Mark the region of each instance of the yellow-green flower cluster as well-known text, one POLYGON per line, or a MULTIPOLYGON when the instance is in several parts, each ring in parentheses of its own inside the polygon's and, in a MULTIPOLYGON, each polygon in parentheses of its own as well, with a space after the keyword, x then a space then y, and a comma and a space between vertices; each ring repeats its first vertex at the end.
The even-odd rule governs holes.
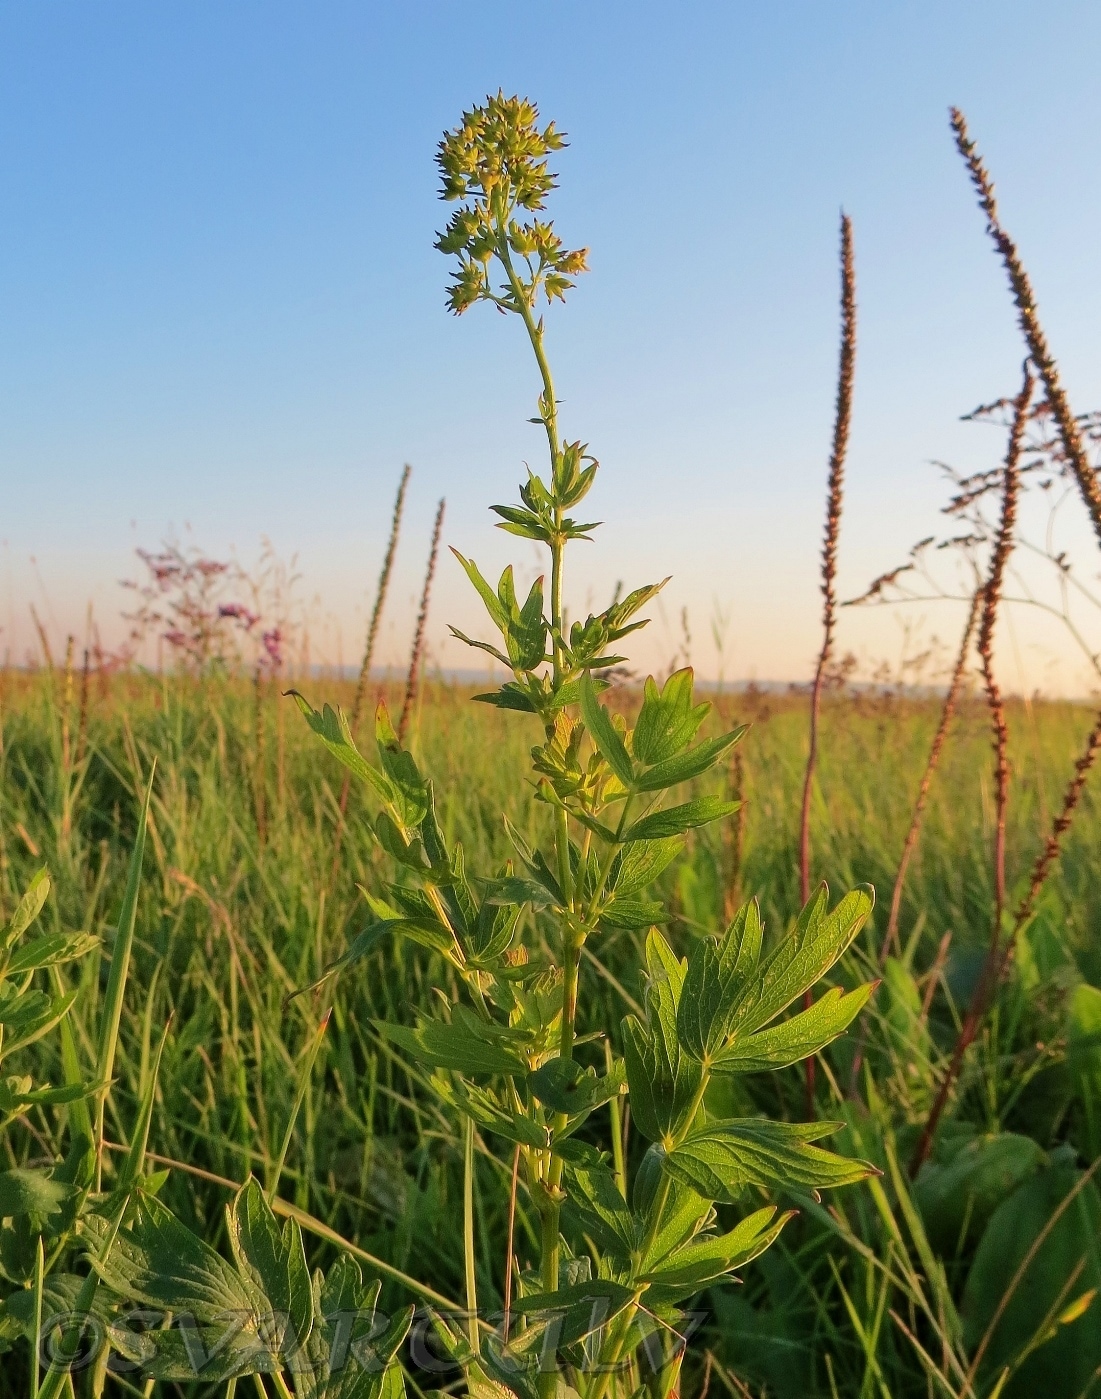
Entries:
POLYGON ((464 200, 436 241, 436 248, 460 261, 448 294, 448 307, 458 315, 476 301, 487 300, 506 310, 534 309, 540 289, 549 301, 563 297, 576 275, 586 270, 587 249, 567 250, 549 222, 517 218, 518 211, 534 213, 543 209, 547 195, 556 187, 556 176, 548 169, 547 156, 567 143, 552 122, 540 131, 538 109, 531 101, 499 93, 463 116, 462 122, 441 140, 436 158, 442 177, 441 198, 450 201, 464 200), (489 270, 495 257, 500 263, 503 284, 494 289, 489 270))

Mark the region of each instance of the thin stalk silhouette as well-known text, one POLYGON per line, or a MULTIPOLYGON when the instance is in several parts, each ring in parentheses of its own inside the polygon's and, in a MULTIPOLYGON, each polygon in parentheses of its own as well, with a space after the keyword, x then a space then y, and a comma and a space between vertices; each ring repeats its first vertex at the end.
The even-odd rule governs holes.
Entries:
MULTIPOLYGON (((802 793, 799 845, 800 903, 805 906, 810 896, 811 873, 810 828, 810 808, 818 756, 821 698, 828 665, 832 655, 837 608, 836 583, 837 552, 843 500, 844 467, 850 433, 856 350, 856 292, 851 218, 841 215, 841 337, 833 440, 829 465, 825 533, 822 554, 823 637, 811 693, 809 747, 802 793)), ((815 1061, 813 1056, 806 1061, 806 1094, 808 1115, 812 1115, 814 1103, 815 1061)), ((809 991, 804 998, 804 1005, 812 1004, 809 991)))
POLYGON ((430 603, 431 589, 435 573, 446 503, 441 497, 436 514, 426 572, 411 654, 406 686, 398 729, 399 741, 404 742, 412 712, 418 693, 420 672, 423 658, 425 634, 430 603))
MULTIPOLYGON (((1003 954, 1002 929, 1006 898, 1005 869, 1005 832, 1009 790, 1008 735, 1004 703, 993 666, 993 641, 1007 562, 1013 550, 1020 482, 1019 471, 1021 453, 1035 381, 1027 363, 1021 389, 1015 401, 1004 466, 1001 517, 991 556, 988 577, 983 589, 978 646, 991 721, 995 759, 996 807, 994 858, 994 913, 987 953, 949 1062, 911 1161, 911 1174, 915 1174, 928 1155, 950 1093, 960 1073, 966 1053, 978 1033, 1005 963, 1003 954)), ((1021 924, 1016 924, 1010 935, 1010 946, 1021 924)))
MULTIPOLYGON (((362 716, 378 632, 390 581, 399 538, 407 488, 412 469, 407 462, 403 468, 396 496, 389 538, 381 569, 351 711, 350 728, 354 738, 362 716)), ((336 880, 350 792, 350 774, 344 774, 339 800, 339 811, 334 840, 333 856, 328 887, 332 888, 336 880)))
POLYGON ((981 207, 987 218, 987 230, 997 249, 1006 271, 1018 313, 1019 324, 1052 411, 1067 460, 1098 539, 1101 543, 1101 484, 1088 459, 1080 430, 1061 382, 1057 365, 1039 320, 1032 285, 1015 243, 1003 227, 998 214, 993 183, 975 143, 970 139, 964 115, 958 108, 951 108, 950 118, 958 149, 966 164, 981 207))

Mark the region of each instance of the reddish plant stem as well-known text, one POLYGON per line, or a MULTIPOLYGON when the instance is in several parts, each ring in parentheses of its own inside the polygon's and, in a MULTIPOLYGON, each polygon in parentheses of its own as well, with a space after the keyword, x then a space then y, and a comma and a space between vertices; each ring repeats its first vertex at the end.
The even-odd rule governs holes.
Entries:
MULTIPOLYGON (((902 952, 898 929, 902 896, 909 865, 917 845, 929 792, 958 702, 982 596, 982 588, 977 588, 971 603, 954 669, 918 791, 910 823, 904 843, 893 889, 887 928, 878 959, 881 970, 885 967, 893 945, 900 956, 902 952)), ((866 1019, 862 1024, 850 1072, 849 1095, 855 1097, 866 1046, 868 1026, 866 1019)), ((934 973, 931 984, 935 986, 937 977, 934 973)))
POLYGON ((79 695, 79 704, 78 727, 76 751, 76 767, 82 764, 86 751, 89 702, 89 683, 90 679, 89 650, 85 647, 83 653, 83 662, 79 695))
MULTIPOLYGON (((994 861, 994 914, 987 953, 948 1065, 909 1166, 914 1176, 928 1156, 950 1093, 962 1069, 963 1060, 980 1029, 1006 960, 1002 947, 1002 925, 1005 908, 1005 830, 1009 788, 1008 733, 1004 704, 993 666, 993 642, 1006 565, 1013 548, 1019 490, 1019 462, 1034 384, 1030 368, 1026 363, 1022 386, 1015 402, 1004 467, 1001 517, 982 598, 978 645, 992 728, 996 785, 996 815, 994 861)), ((1021 926, 1016 922, 1008 940, 1010 947, 1021 926)))
MULTIPOLYGON (((832 654, 837 605, 835 585, 838 543, 843 498, 844 466, 850 432, 856 349, 856 306, 852 227, 850 218, 843 214, 841 220, 841 336, 833 440, 829 465, 825 533, 822 556, 823 636, 811 693, 809 747, 802 794, 799 845, 800 901, 805 907, 810 895, 810 807, 818 756, 821 698, 828 664, 832 654)), ((806 1060, 806 1096, 808 1117, 814 1114, 815 1059, 806 1060)), ((809 991, 804 998, 804 1006, 812 1003, 809 991)))
POLYGON ((399 741, 404 743, 414 704, 417 697, 432 583, 434 578, 445 510, 445 500, 441 499, 438 506, 412 649, 409 669, 398 730, 399 741))
POLYGON ((898 929, 902 897, 909 866, 918 842, 929 792, 959 700, 983 591, 976 588, 966 622, 956 662, 918 791, 909 828, 904 842, 892 895, 886 932, 879 959, 882 968, 892 948, 901 953, 898 929))
POLYGON ((257 663, 253 678, 254 700, 254 797, 258 839, 261 846, 267 842, 267 809, 264 704, 264 671, 261 664, 257 663))
POLYGON ((1014 941, 1019 931, 1031 917, 1039 894, 1060 854, 1062 840, 1071 824, 1089 773, 1101 748, 1101 713, 1099 713, 1089 734, 1083 752, 1076 762, 1074 773, 1065 791, 1062 806, 1042 851, 1035 861, 1029 887, 1016 912, 1013 931, 1002 952, 999 972, 1005 969, 1012 954, 1014 941))
POLYGON ((1002 226, 998 215, 993 183, 974 142, 970 140, 964 115, 953 107, 950 115, 958 149, 966 164, 981 207, 987 218, 987 230, 997 249, 1008 276, 1021 330, 1052 410, 1066 457, 1099 541, 1101 537, 1101 484, 1087 457, 1080 430, 1059 377, 1058 368, 1039 321, 1032 286, 1016 245, 1002 226))
POLYGON ((1000 941, 1002 916, 1005 908, 1005 839, 1010 773, 1008 754, 1008 729, 1003 698, 994 668, 993 648, 998 609, 1001 602, 1006 564, 1013 550, 1019 494, 1019 463, 1034 382, 1026 364, 1022 388, 1014 403, 1014 411, 1004 469, 1001 518, 992 554, 988 579, 982 591, 982 605, 977 646, 991 720, 995 765, 996 811, 994 859, 995 912, 991 943, 995 949, 1000 941))
MULTIPOLYGON (((1061 853, 1063 837, 1070 828, 1088 776, 1101 749, 1101 713, 1098 713, 1083 751, 1076 763, 1074 773, 1066 789, 1060 812, 1044 845, 1034 864, 1028 890, 1017 909, 1009 936, 998 950, 988 983, 989 991, 993 991, 1002 978, 1012 956, 1018 936, 1033 914, 1036 901, 1061 853)), ((971 1016, 979 996, 977 991, 957 1041, 953 1058, 910 1164, 910 1174, 914 1177, 927 1156, 950 1089, 961 1069, 963 1056, 977 1032, 981 1019, 971 1016)))

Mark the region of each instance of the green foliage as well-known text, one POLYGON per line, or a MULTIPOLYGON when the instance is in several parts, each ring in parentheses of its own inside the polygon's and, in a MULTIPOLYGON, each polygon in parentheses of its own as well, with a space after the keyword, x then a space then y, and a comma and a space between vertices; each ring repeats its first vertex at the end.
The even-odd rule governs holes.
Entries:
POLYGON ((968 1276, 964 1299, 964 1316, 968 1341, 975 1347, 983 1343, 983 1374, 988 1383, 1002 1379, 1004 1399, 1044 1394, 1054 1399, 1073 1399, 1087 1392, 1101 1362, 1101 1309, 1096 1300, 1101 1288, 1101 1199, 1092 1180, 1064 1164, 1055 1163, 1023 1184, 997 1207, 982 1238, 968 1276))
MULTIPOLYGON (((578 271, 545 218, 552 138, 504 98, 451 139, 457 311, 469 294, 521 317, 543 379, 534 422, 547 435, 548 465, 495 513, 501 529, 547 548, 551 564, 529 589, 459 560, 487 608, 489 629, 470 641, 507 668, 507 682, 472 707, 464 687, 433 682, 406 753, 383 707, 361 755, 337 707, 351 687, 310 673, 304 722, 258 753, 255 724, 283 725, 274 687, 247 688, 227 672, 92 676, 84 699, 61 669, 3 673, 0 923, 47 860, 51 874, 6 926, 0 994, 0 1348, 0 1396, 34 1394, 36 1338, 48 1337, 37 1393, 58 1399, 69 1379, 47 1354, 103 1332, 129 1374, 94 1365, 72 1377, 78 1399, 139 1393, 205 1395, 221 1365, 275 1393, 376 1396, 401 1390, 385 1337, 414 1296, 436 1308, 437 1345, 463 1369, 473 1399, 614 1390, 653 1399, 708 1390, 782 1397, 1081 1394, 1097 1361, 1096 1220, 1097 1101, 1098 867, 1091 791, 952 1094, 933 1156, 911 1183, 904 1166, 947 1059, 991 929, 986 722, 966 698, 933 787, 891 957, 859 891, 835 911, 818 895, 800 918, 793 849, 805 740, 805 698, 793 693, 725 691, 702 706, 688 670, 612 692, 611 677, 660 584, 566 621, 564 545, 595 533, 584 504, 599 468, 583 442, 562 442, 537 303, 557 299, 578 271), (181 1308, 164 1337, 130 1329, 138 1292, 181 1308), (247 1336, 236 1341, 203 1306, 213 1297, 246 1307, 247 1336), (317 1000, 289 993, 341 978, 323 1044, 317 1000), (690 1306, 710 1314, 680 1375, 676 1356, 690 1306), (345 814, 321 740, 358 778, 345 814), (476 1303, 492 1325, 504 1308, 509 1273, 510 1329, 472 1331, 461 1310, 476 1303), (885 1173, 815 1201, 866 1159, 885 1173), (794 1063, 818 1053, 814 1112, 794 1063), (325 1368, 345 1339, 368 1364, 325 1368), (96 1319, 82 1339, 58 1319, 77 1310, 96 1319), (603 1382, 593 1362, 626 1362, 603 1382), (158 783, 141 808, 154 754, 158 783)), ((837 887, 892 880, 937 715, 932 699, 864 692, 824 698, 815 859, 837 887)), ((1010 867, 1024 871, 1090 720, 1082 706, 1008 701, 1015 794, 1006 818, 1010 867)))
MULTIPOLYGON (((874 987, 835 991, 786 1022, 777 1018, 836 964, 872 911, 871 890, 857 890, 830 911, 824 887, 766 956, 757 904, 744 907, 721 937, 701 937, 687 962, 679 961, 656 925, 669 923, 668 910, 648 891, 683 848, 685 836, 733 815, 740 803, 709 794, 674 800, 675 789, 713 769, 744 735, 746 726, 697 742, 713 706, 695 702, 691 669, 675 671, 661 689, 649 679, 633 726, 600 701, 606 682, 592 673, 624 659, 608 649, 646 622, 637 615, 661 585, 643 587, 566 630, 562 600, 564 547, 595 529, 566 515, 589 491, 599 467, 579 443, 560 445, 557 402, 534 309, 537 295, 562 296, 585 256, 566 252, 550 224, 517 221, 517 211, 540 211, 554 183, 545 159, 563 140, 529 103, 497 96, 467 115, 439 147, 444 197, 464 201, 437 245, 460 261, 448 300, 456 312, 481 299, 522 318, 543 380, 537 419, 548 436, 549 477, 529 473, 517 506, 495 506, 504 530, 545 544, 550 554, 550 588, 539 577, 521 602, 509 566, 494 591, 473 561, 456 554, 501 639, 500 645, 453 634, 510 669, 513 679, 484 701, 537 718, 544 738, 530 754, 538 799, 550 809, 549 839, 533 842, 508 827, 520 866, 473 876, 461 843, 444 834, 435 817, 431 785, 396 739, 384 705, 376 718, 377 768, 359 753, 343 715, 295 696, 311 728, 379 803, 372 832, 399 872, 385 899, 367 896, 374 920, 328 973, 343 971, 390 933, 430 947, 449 960, 470 1004, 452 1000, 414 1026, 380 1022, 379 1032, 414 1065, 434 1070, 431 1085, 445 1107, 518 1149, 526 1195, 540 1218, 539 1270, 519 1275, 515 1332, 503 1346, 440 1327, 474 1394, 496 1384, 522 1399, 551 1399, 563 1385, 593 1399, 628 1382, 612 1375, 658 1326, 671 1336, 685 1300, 749 1263, 775 1241, 792 1213, 753 1201, 754 1192, 803 1195, 865 1179, 875 1168, 813 1146, 834 1124, 798 1124, 714 1113, 704 1104, 711 1077, 782 1068, 821 1050, 849 1026, 874 987), (644 1012, 577 1032, 582 951, 615 929, 647 929, 644 1012), (636 1128, 655 1143, 629 1186, 616 1137, 624 1094, 636 1128), (714 1204, 751 1206, 744 1219, 722 1232, 714 1204), (595 1038, 623 1046, 624 1059, 588 1062, 595 1038)), ((477 1297, 475 1224, 468 1198, 464 1213, 467 1304, 477 1297)))
POLYGON ((154 1199, 142 1198, 129 1226, 120 1233, 108 1259, 96 1265, 98 1274, 116 1295, 179 1314, 182 1323, 168 1329, 112 1337, 117 1349, 157 1379, 179 1381, 199 1379, 206 1383, 256 1374, 287 1374, 303 1399, 401 1399, 405 1384, 395 1356, 408 1330, 413 1309, 408 1307, 381 1328, 374 1323, 380 1283, 365 1284, 357 1262, 341 1253, 326 1274, 308 1271, 300 1227, 290 1219, 280 1227, 259 1185, 251 1178, 226 1209, 226 1225, 233 1261, 228 1262, 154 1199))

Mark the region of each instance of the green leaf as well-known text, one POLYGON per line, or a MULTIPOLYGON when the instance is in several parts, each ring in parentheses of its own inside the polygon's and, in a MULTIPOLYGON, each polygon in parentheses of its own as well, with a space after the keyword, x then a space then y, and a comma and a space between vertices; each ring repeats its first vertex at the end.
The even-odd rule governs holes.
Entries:
POLYGON ((415 836, 408 841, 397 824, 386 811, 380 811, 376 817, 374 828, 381 847, 397 862, 423 876, 431 874, 431 865, 427 857, 422 840, 415 836))
POLYGON ((376 1280, 365 1285, 357 1262, 347 1254, 340 1254, 322 1281, 316 1273, 314 1281, 316 1322, 303 1361, 294 1365, 296 1386, 301 1399, 402 1399, 404 1383, 396 1355, 407 1334, 415 1308, 402 1308, 389 1323, 376 1311, 381 1286, 376 1280))
POLYGON ((632 825, 623 835, 623 841, 653 840, 672 837, 730 815, 738 810, 742 803, 728 801, 712 796, 704 796, 683 804, 652 813, 632 825))
POLYGON ((5 970, 7 975, 11 976, 60 964, 82 957, 99 945, 99 938, 94 934, 79 932, 48 934, 33 938, 23 943, 13 955, 5 970))
POLYGON ((484 904, 505 906, 531 904, 534 908, 543 909, 551 906, 556 902, 546 887, 538 881, 513 876, 494 879, 478 880, 482 890, 482 900, 484 904))
POLYGON ((285 1317, 288 1328, 283 1337, 283 1345, 292 1352, 305 1344, 314 1324, 313 1293, 299 1226, 292 1220, 285 1221, 281 1230, 259 1184, 251 1177, 238 1193, 227 1213, 229 1242, 239 1269, 265 1296, 273 1312, 285 1317))
POLYGON ((468 1021, 456 1019, 451 1022, 428 1020, 415 1030, 379 1021, 374 1022, 380 1032, 420 1063, 468 1074, 486 1074, 527 1075, 527 1063, 521 1054, 501 1043, 495 1043, 473 1032, 468 1021))
POLYGON ((1101 989, 1084 983, 1075 987, 1070 996, 1066 1015, 1067 1066, 1075 1094, 1081 1107, 1080 1135, 1078 1142, 1087 1158, 1092 1160, 1101 1154, 1101 989))
POLYGON ((837 962, 858 934, 872 910, 875 894, 870 886, 861 886, 844 897, 832 912, 827 914, 828 894, 824 884, 804 909, 794 930, 783 939, 763 963, 740 995, 730 1020, 729 1031, 739 1036, 747 1035, 767 1024, 812 986, 837 962))
POLYGON ((772 1028, 735 1040, 728 1048, 718 1053, 712 1061, 713 1071, 729 1073, 750 1073, 783 1068, 816 1054, 831 1041, 844 1032, 864 1007, 878 983, 869 983, 845 994, 840 987, 831 989, 811 1007, 772 1028))
POLYGON ((380 701, 376 709, 375 734, 381 764, 395 792, 395 805, 405 828, 415 828, 422 823, 429 810, 429 796, 428 787, 411 754, 401 746, 384 703, 380 701))
POLYGON ((454 938, 437 923, 402 917, 393 917, 372 922, 356 936, 347 952, 330 964, 316 981, 294 992, 288 1000, 315 990, 331 977, 341 972, 370 955, 385 936, 391 933, 404 933, 422 945, 447 954, 454 949, 454 938))
MULTIPOLYGON (((497 1332, 490 1332, 483 1337, 479 1361, 490 1382, 478 1381, 476 1369, 466 1383, 470 1399, 507 1399, 508 1394, 520 1399, 541 1399, 538 1383, 540 1369, 540 1356, 537 1350, 521 1350, 525 1337, 514 1338, 512 1344, 503 1344, 497 1332)), ((559 1389, 566 1388, 560 1379, 556 1386, 556 1399, 559 1389)))
POLYGON ((796 1211, 788 1211, 775 1218, 777 1210, 774 1205, 753 1212, 727 1233, 693 1241, 670 1254, 665 1260, 646 1275, 649 1282, 667 1287, 685 1287, 700 1288, 747 1264, 771 1246, 796 1211))
POLYGON ((677 1009, 685 974, 685 965, 675 957, 662 935, 653 929, 647 938, 646 951, 649 982, 647 989, 645 1026, 633 1015, 623 1020, 624 1054, 628 1077, 632 1118, 645 1136, 654 1142, 675 1134, 683 1125, 699 1086, 702 1068, 681 1049, 677 1031, 677 1009))
POLYGON ((708 703, 692 707, 693 671, 689 667, 671 674, 660 694, 652 677, 648 677, 644 686, 644 699, 634 730, 634 753, 638 761, 647 765, 656 764, 673 757, 691 742, 711 707, 708 703))
POLYGON ((616 895, 605 904, 599 915, 599 922, 602 927, 612 927, 638 930, 650 927, 666 918, 665 905, 658 901, 635 899, 616 895))
POLYGON ((685 990, 678 1007, 678 1036, 683 1048, 699 1060, 711 1060, 727 1039, 736 1009, 757 967, 763 934, 757 902, 753 900, 736 913, 721 940, 703 939, 693 949, 685 979, 685 990))
POLYGON ((550 531, 537 514, 519 507, 491 506, 491 510, 500 515, 504 521, 496 527, 515 535, 546 543, 550 543, 550 531))
POLYGON ((950 1257, 961 1244, 977 1243, 994 1211, 1026 1180, 1037 1173, 1048 1160, 1043 1148, 1029 1137, 1013 1133, 984 1134, 966 1141, 953 1153, 944 1152, 944 1137, 940 1144, 946 1159, 925 1161, 914 1182, 913 1195, 933 1249, 950 1257))
POLYGON ((646 888, 673 862, 684 847, 684 840, 678 837, 671 837, 662 840, 634 841, 624 846, 613 863, 609 879, 609 888, 617 895, 628 895, 646 888))
POLYGON ((799 1192, 812 1192, 856 1182, 878 1172, 875 1167, 863 1161, 850 1159, 811 1145, 813 1141, 838 1129, 840 1123, 795 1124, 748 1118, 706 1125, 691 1132, 677 1148, 666 1155, 663 1164, 669 1174, 709 1199, 734 1203, 747 1185, 799 1192))
POLYGON ((39 915, 51 888, 51 882, 47 867, 43 866, 35 874, 32 879, 0 938, 0 954, 12 947, 39 915))
MULTIPOLYGON (((546 640, 549 628, 543 614, 543 580, 541 576, 534 581, 524 606, 518 611, 513 597, 506 638, 512 668, 522 671, 531 671, 541 665, 546 658, 546 640)), ((510 594, 512 585, 511 565, 507 570, 510 594)))
POLYGON ((472 697, 474 701, 490 704, 498 708, 525 713, 538 713, 539 709, 525 690, 514 682, 508 682, 498 691, 476 695, 472 697))
POLYGON ((990 1331, 982 1377, 991 1378, 1035 1341, 1045 1341, 1026 1358, 1013 1376, 1012 1399, 1076 1399, 1091 1392, 1101 1363, 1101 1309, 1095 1303, 1080 1317, 1044 1339, 1043 1328, 1090 1289, 1101 1287, 1101 1195, 1094 1180, 1083 1181, 1083 1173, 1066 1165, 1051 1165, 1026 1181, 998 1206, 981 1237, 965 1282, 962 1305, 966 1344, 970 1353, 990 1331), (1021 1273, 1012 1294, 1006 1288, 1021 1273))
POLYGON ((627 1261, 638 1244, 635 1221, 608 1165, 597 1157, 579 1163, 568 1162, 566 1167, 570 1186, 567 1198, 567 1210, 577 1217, 583 1231, 595 1239, 603 1249, 627 1261))
POLYGON ((47 1171, 37 1171, 16 1167, 0 1173, 0 1219, 29 1214, 44 1216, 57 1213, 74 1192, 72 1186, 52 1179, 47 1171))
POLYGON ((577 1060, 550 1059, 529 1077, 527 1082, 534 1096, 553 1111, 571 1116, 587 1113, 626 1092, 625 1070, 622 1063, 615 1065, 612 1071, 600 1077, 592 1067, 582 1067, 577 1060))
MULTIPOLYGON (((583 676, 565 681, 549 695, 547 706, 548 712, 553 712, 574 704, 580 704, 583 676)), ((588 675, 588 679, 592 686, 594 693, 598 695, 612 688, 611 682, 588 675)))
POLYGON ((606 709, 600 704, 590 675, 587 671, 580 679, 580 704, 583 721, 598 750, 622 784, 629 787, 633 779, 633 765, 622 739, 616 730, 606 709))
MULTIPOLYGON (((512 669, 512 664, 510 658, 496 647, 488 643, 470 638, 454 626, 449 624, 449 630, 454 637, 471 648, 478 649, 492 656, 507 668, 512 669)), ((484 701, 492 697, 482 695, 475 697, 484 701)))
POLYGON ((0 1054, 4 1059, 35 1042, 55 1027, 65 1016, 76 999, 76 992, 52 997, 40 991, 32 990, 22 994, 0 1000, 0 1022, 5 1032, 0 1054))
POLYGON ((744 725, 724 735, 703 743, 684 753, 667 759, 650 767, 634 780, 634 789, 641 792, 663 790, 696 777, 714 766, 722 755, 741 739, 748 730, 748 726, 744 725))
MULTIPOLYGON (((119 1232, 116 1243, 104 1260, 90 1254, 93 1267, 108 1287, 119 1295, 178 1312, 190 1312, 201 1323, 212 1323, 228 1313, 238 1314, 252 1321, 264 1311, 266 1301, 258 1288, 244 1278, 209 1245, 194 1235, 157 1200, 142 1196, 132 1226, 119 1232)), ((255 1342, 254 1324, 250 1339, 255 1342)))
POLYGON ((358 777, 369 784, 384 802, 393 805, 395 800, 394 790, 384 775, 367 763, 356 747, 345 714, 326 704, 322 712, 317 712, 299 692, 293 690, 288 693, 293 697, 311 729, 339 761, 358 777))
POLYGON ((610 1323, 635 1299, 636 1291, 626 1285, 609 1280, 595 1278, 584 1282, 560 1287, 557 1291, 536 1293, 513 1302, 513 1310, 526 1317, 561 1324, 556 1338, 558 1347, 573 1344, 610 1323))
POLYGON ((540 1125, 526 1114, 516 1112, 492 1090, 466 1081, 437 1074, 433 1076, 432 1083, 434 1090, 441 1099, 453 1107, 468 1114, 482 1128, 498 1135, 511 1142, 539 1150, 548 1150, 552 1144, 550 1127, 540 1125))
POLYGON ((498 598, 473 561, 465 558, 452 547, 451 551, 459 562, 482 599, 492 620, 501 632, 505 632, 507 625, 507 616, 498 598))

